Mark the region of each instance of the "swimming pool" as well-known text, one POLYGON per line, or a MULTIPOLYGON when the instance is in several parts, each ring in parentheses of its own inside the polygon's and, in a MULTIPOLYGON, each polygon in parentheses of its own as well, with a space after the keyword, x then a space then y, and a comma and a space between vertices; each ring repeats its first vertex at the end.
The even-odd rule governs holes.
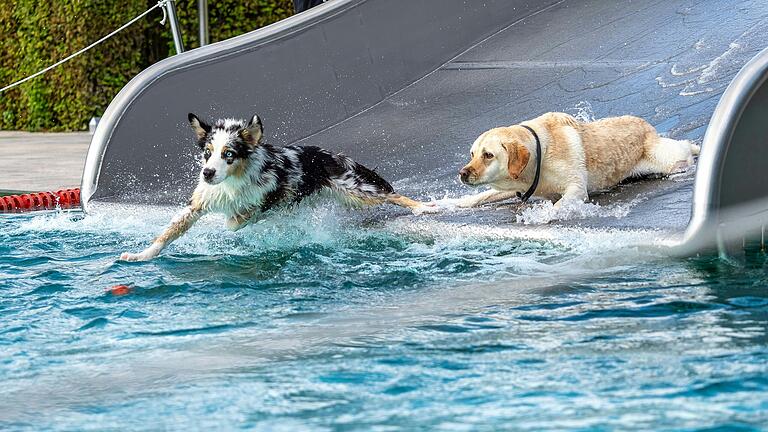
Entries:
POLYGON ((678 429, 758 430, 768 425, 768 296, 764 257, 755 253, 746 262, 729 264, 710 258, 675 260, 646 245, 664 237, 664 231, 600 229, 538 225, 487 226, 411 216, 385 209, 352 212, 329 204, 318 203, 277 215, 237 233, 223 232, 216 216, 207 217, 156 260, 148 263, 115 262, 118 252, 142 248, 170 217, 166 209, 14 215, 0 218, 0 383, 0 428, 39 430, 243 429, 268 430, 491 430, 506 429, 563 430, 678 429), (128 293, 108 289, 121 284, 131 287, 128 293))

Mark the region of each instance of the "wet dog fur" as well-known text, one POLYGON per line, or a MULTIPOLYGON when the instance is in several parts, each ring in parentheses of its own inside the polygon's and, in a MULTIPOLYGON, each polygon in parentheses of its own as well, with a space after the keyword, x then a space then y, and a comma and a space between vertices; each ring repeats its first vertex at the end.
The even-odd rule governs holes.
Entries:
POLYGON ((123 253, 120 258, 129 261, 142 261, 154 258, 170 243, 181 236, 205 213, 216 212, 225 214, 227 228, 236 231, 272 208, 298 203, 307 196, 326 191, 346 203, 355 206, 389 203, 408 208, 417 214, 427 211, 434 211, 432 207, 396 193, 391 185, 374 171, 341 154, 334 154, 317 147, 292 145, 280 147, 262 143, 263 125, 259 116, 253 116, 249 121, 233 119, 221 119, 210 125, 190 113, 188 118, 204 160, 198 183, 189 203, 174 219, 169 227, 142 253, 123 253))
MULTIPOLYGON (((566 113, 551 112, 522 123, 532 128, 539 136, 542 150, 540 182, 534 192, 535 196, 556 200, 555 206, 559 207, 567 200, 587 201, 589 193, 610 189, 626 178, 654 174, 668 175, 685 170, 694 164, 693 156, 699 154, 699 146, 689 142, 660 137, 654 127, 641 118, 630 116, 613 117, 591 122, 581 122, 566 113)), ((459 199, 458 207, 470 207, 510 199, 532 187, 535 174, 536 142, 532 133, 519 125, 491 129, 478 136, 471 148, 470 162, 460 170, 459 176, 462 183, 472 186, 489 185, 491 190, 459 199)))

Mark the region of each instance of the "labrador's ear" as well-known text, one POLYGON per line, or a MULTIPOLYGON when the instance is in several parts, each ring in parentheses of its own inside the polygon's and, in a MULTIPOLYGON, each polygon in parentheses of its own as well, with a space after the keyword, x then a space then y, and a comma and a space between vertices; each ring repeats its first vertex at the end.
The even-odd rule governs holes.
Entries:
POLYGON ((196 135, 199 140, 204 138, 211 130, 211 126, 202 121, 193 113, 188 113, 188 119, 190 124, 196 135))
POLYGON ((529 162, 530 156, 530 152, 522 144, 516 143, 512 143, 510 144, 504 144, 505 149, 507 149, 508 157, 508 170, 509 176, 517 180, 529 162))

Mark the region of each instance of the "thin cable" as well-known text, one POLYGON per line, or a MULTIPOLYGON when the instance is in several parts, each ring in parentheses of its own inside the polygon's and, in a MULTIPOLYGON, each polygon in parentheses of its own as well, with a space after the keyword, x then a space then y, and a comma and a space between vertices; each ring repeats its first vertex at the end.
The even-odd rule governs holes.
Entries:
POLYGON ((159 7, 163 8, 164 14, 163 22, 165 19, 165 5, 170 0, 159 0, 157 4, 131 20, 122 26, 105 36, 82 49, 59 61, 25 78, 15 82, 0 89, 0 93, 4 92, 49 71, 89 50, 115 35, 145 16, 156 8, 159 7))

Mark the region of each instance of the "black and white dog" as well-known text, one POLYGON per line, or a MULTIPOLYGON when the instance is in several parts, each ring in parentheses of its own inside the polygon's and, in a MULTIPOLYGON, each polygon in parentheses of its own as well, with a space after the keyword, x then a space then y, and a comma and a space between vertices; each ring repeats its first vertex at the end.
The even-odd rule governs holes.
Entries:
POLYGON ((212 127, 190 112, 188 119, 196 135, 205 160, 198 184, 187 207, 175 217, 170 226, 145 250, 139 254, 123 253, 120 258, 129 261, 149 260, 158 255, 164 247, 182 235, 206 212, 219 212, 227 216, 226 227, 236 231, 266 211, 277 206, 295 203, 317 192, 328 191, 350 205, 394 204, 411 209, 416 214, 433 211, 437 208, 395 193, 393 187, 375 172, 340 154, 335 155, 317 147, 286 146, 276 147, 262 143, 263 129, 261 119, 256 115, 249 121, 230 119, 217 120, 212 127))

